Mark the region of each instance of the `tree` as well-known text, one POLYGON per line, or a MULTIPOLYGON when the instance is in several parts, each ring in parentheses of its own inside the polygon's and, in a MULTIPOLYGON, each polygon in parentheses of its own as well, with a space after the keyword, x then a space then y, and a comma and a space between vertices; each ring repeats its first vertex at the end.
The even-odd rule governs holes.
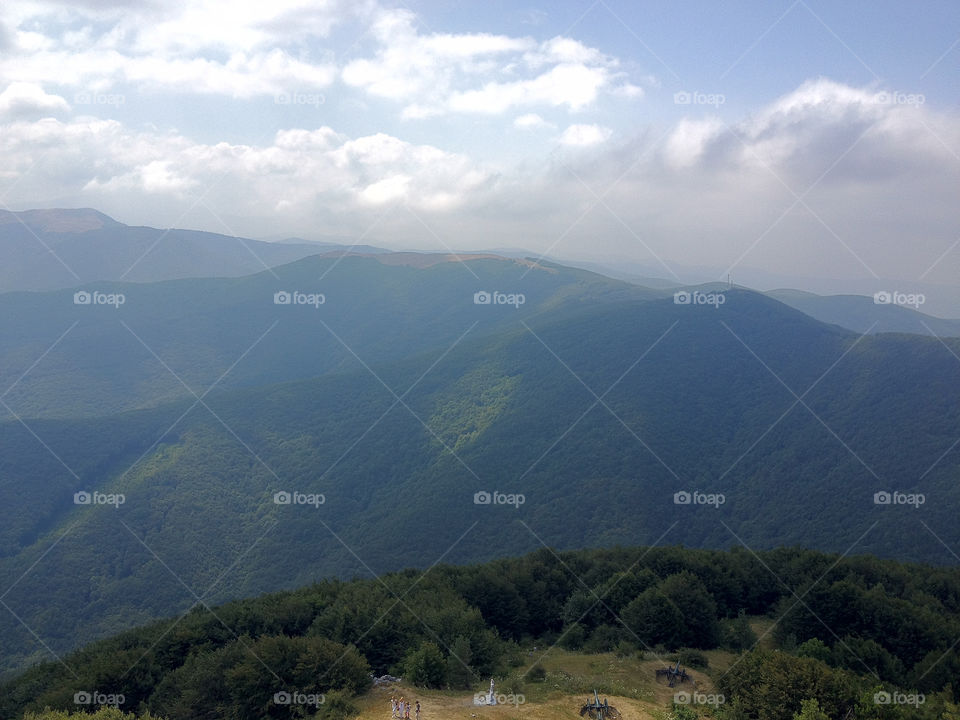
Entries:
POLYGON ((586 639, 587 633, 583 626, 579 623, 575 623, 565 628, 559 643, 563 648, 576 651, 581 649, 586 639))
POLYGON ((459 635, 452 644, 450 653, 446 661, 446 684, 453 689, 464 690, 469 688, 474 684, 475 674, 471 667, 472 654, 469 639, 459 635))
POLYGON ((811 638, 797 647, 796 654, 800 657, 808 657, 816 659, 829 664, 831 660, 832 653, 830 648, 818 638, 811 638))
POLYGON ((720 644, 725 648, 733 651, 750 650, 757 642, 757 637, 750 626, 749 621, 742 608, 735 619, 722 619, 719 624, 720 644))
POLYGON ((714 598, 700 578, 687 570, 669 576, 660 583, 659 590, 676 608, 683 617, 683 624, 679 639, 680 643, 687 646, 702 648, 711 648, 716 646, 718 637, 717 607, 714 598))
POLYGON ((794 714, 793 720, 830 720, 829 716, 820 709, 819 702, 815 699, 806 699, 801 702, 801 708, 799 712, 794 714))
POLYGON ((415 685, 432 688, 440 688, 445 680, 447 665, 443 654, 436 644, 425 640, 417 650, 413 651, 405 658, 403 663, 405 679, 415 685))
POLYGON ((616 613, 620 613, 629 602, 645 590, 657 584, 658 579, 647 567, 638 571, 629 573, 621 572, 614 575, 598 589, 597 594, 603 600, 603 604, 616 613))
POLYGON ((817 699, 822 712, 840 718, 856 704, 860 694, 862 681, 854 675, 842 669, 834 669, 813 658, 802 658, 780 651, 754 651, 748 653, 724 675, 718 679, 718 689, 729 700, 738 701, 746 716, 763 718, 767 720, 791 720, 795 713, 802 711, 799 703, 800 699, 817 699))
POLYGON ((622 618, 627 627, 649 648, 662 643, 669 647, 676 647, 680 644, 679 639, 685 634, 684 617, 670 600, 663 595, 658 588, 648 588, 624 608, 622 618))
POLYGON ((607 613, 606 609, 599 603, 594 595, 584 590, 578 590, 570 595, 562 610, 562 618, 565 625, 579 623, 589 628, 595 627, 607 613))
POLYGON ((59 710, 52 710, 48 708, 38 713, 27 712, 22 720, 160 720, 156 717, 147 712, 139 717, 133 713, 125 713, 117 708, 104 706, 91 713, 85 712, 74 712, 59 710))

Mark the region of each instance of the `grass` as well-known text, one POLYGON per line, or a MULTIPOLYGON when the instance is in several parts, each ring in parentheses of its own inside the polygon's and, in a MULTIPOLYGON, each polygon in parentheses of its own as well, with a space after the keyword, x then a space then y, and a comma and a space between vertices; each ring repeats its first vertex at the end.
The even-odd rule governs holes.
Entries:
MULTIPOLYGON (((529 651, 524 657, 525 663, 497 682, 497 692, 523 694, 523 703, 486 707, 473 705, 473 693, 486 690, 486 683, 480 682, 474 690, 457 692, 415 688, 402 683, 373 689, 356 701, 361 710, 357 720, 390 720, 390 697, 394 694, 422 702, 421 720, 581 720, 580 708, 592 699, 594 689, 620 711, 622 720, 657 720, 668 709, 676 691, 655 678, 655 671, 664 664, 661 660, 640 658, 637 654, 621 658, 612 653, 584 654, 553 648, 545 653, 529 651), (544 682, 523 681, 519 678, 537 662, 547 671, 544 682)), ((687 671, 695 678, 697 690, 712 692, 713 685, 708 675, 700 670, 687 671)), ((693 686, 686 684, 682 688, 690 691, 693 686)))
POLYGON ((773 650, 776 646, 772 632, 776 621, 771 618, 763 616, 750 617, 749 625, 759 640, 757 647, 763 650, 773 650))
MULTIPOLYGON (((535 700, 528 697, 523 704, 483 707, 473 706, 473 694, 468 691, 460 692, 427 690, 412 688, 401 683, 387 687, 375 688, 359 699, 357 703, 360 708, 359 720, 390 720, 390 698, 393 692, 421 702, 422 709, 421 720, 582 720, 578 712, 587 699, 583 694, 572 695, 556 691, 549 694, 546 698, 535 700)), ((609 700, 621 713, 623 720, 655 720, 655 713, 665 707, 633 699, 610 696, 609 700)))

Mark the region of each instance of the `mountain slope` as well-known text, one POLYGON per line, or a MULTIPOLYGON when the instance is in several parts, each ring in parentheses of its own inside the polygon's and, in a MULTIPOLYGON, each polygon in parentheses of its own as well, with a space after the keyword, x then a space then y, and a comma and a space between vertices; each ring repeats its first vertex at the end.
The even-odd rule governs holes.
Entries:
POLYGON ((354 353, 367 362, 395 360, 433 348, 447 348, 466 332, 482 334, 540 313, 625 298, 652 298, 654 292, 580 270, 486 256, 459 262, 450 256, 398 253, 372 256, 315 256, 243 278, 186 279, 147 284, 91 283, 76 289, 45 293, 11 293, 0 295, 0 385, 10 389, 3 399, 20 417, 69 417, 98 415, 149 406, 217 387, 238 387, 304 378, 355 365, 354 353), (524 294, 520 305, 476 305, 473 294, 480 291, 524 294), (123 303, 75 305, 75 291, 122 297, 123 303), (317 296, 315 305, 276 305, 274 294, 294 292, 317 296))
POLYGON ((113 695, 124 708, 174 720, 221 717, 255 720, 288 717, 291 709, 272 700, 277 693, 327 694, 321 716, 354 717, 349 700, 365 690, 363 718, 381 718, 391 692, 422 700, 426 717, 513 717, 521 704, 524 717, 576 719, 576 710, 595 688, 631 720, 661 717, 673 700, 690 702, 690 691, 725 693, 727 704, 756 717, 791 720, 804 699, 815 697, 833 717, 876 720, 878 691, 926 693, 921 713, 897 712, 896 717, 944 717, 959 695, 954 682, 960 661, 954 642, 960 627, 960 577, 958 571, 787 548, 757 553, 739 549, 721 553, 662 546, 569 552, 546 550, 474 567, 435 566, 422 573, 410 570, 349 582, 325 581, 295 590, 193 611, 111 637, 30 670, 0 688, 0 714, 7 719, 46 707, 75 710, 75 693, 113 695), (502 714, 473 705, 469 695, 486 687, 494 675, 502 714), (696 683, 670 687, 658 671, 679 660, 696 683), (405 682, 371 686, 370 672, 401 674, 405 682), (801 607, 794 597, 798 590, 808 599, 801 607))
MULTIPOLYGON (((198 599, 222 599, 301 584, 332 573, 347 577, 404 566, 479 560, 534 549, 542 543, 564 547, 669 541, 704 547, 801 545, 943 563, 960 540, 953 518, 960 496, 960 401, 960 345, 927 337, 887 335, 860 338, 748 291, 731 291, 722 305, 676 305, 670 300, 602 302, 521 317, 493 332, 401 361, 343 362, 341 371, 311 380, 211 394, 203 399, 104 419, 7 423, 0 427, 2 513, 18 526, 4 537, 2 578, 10 584, 23 575, 4 601, 53 648, 62 648, 153 617, 181 611, 198 599), (73 492, 93 489, 127 496, 122 506, 73 506, 73 492), (875 492, 924 493, 923 505, 875 505, 875 492), (274 493, 324 494, 325 503, 275 505, 274 493), (505 504, 475 504, 475 493, 496 491, 505 504), (675 504, 675 493, 700 491, 692 504, 675 504), (696 502, 723 493, 720 507, 696 502)), ((1 618, 10 667, 45 652, 14 618, 1 618)))
POLYGON ((0 292, 47 290, 74 287, 83 283, 102 281, 148 282, 185 277, 234 277, 248 274, 325 251, 315 245, 270 243, 200 231, 127 226, 91 209, 53 209, 16 212, 0 211, 0 256, 5 260, 0 267, 0 292))
POLYGON ((892 332, 949 337, 960 337, 960 320, 944 319, 925 314, 909 307, 892 304, 876 304, 872 298, 856 295, 843 295, 823 296, 796 290, 775 290, 764 293, 823 322, 835 324, 858 333, 874 333, 892 332))

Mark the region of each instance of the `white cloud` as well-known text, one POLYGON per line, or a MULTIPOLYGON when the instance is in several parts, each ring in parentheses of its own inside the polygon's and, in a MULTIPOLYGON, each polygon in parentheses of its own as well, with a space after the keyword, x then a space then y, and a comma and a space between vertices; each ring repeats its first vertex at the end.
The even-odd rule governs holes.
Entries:
POLYGON ((4 10, 6 24, 17 28, 12 45, 0 57, 0 79, 105 91, 121 83, 133 84, 136 89, 159 89, 247 98, 293 88, 304 90, 327 87, 338 75, 328 52, 310 51, 310 42, 325 38, 336 23, 369 12, 369 2, 352 4, 337 0, 318 2, 303 0, 275 0, 269 3, 244 1, 231 3, 228 11, 220 1, 202 0, 190 3, 155 6, 148 3, 126 6, 122 3, 92 3, 67 7, 57 2, 16 3, 4 10))
POLYGON ((69 110, 69 105, 65 99, 60 96, 46 93, 43 88, 35 84, 22 82, 15 82, 8 85, 0 95, 0 116, 16 118, 37 117, 58 114, 69 110))
POLYGON ((608 82, 607 72, 602 68, 593 68, 580 64, 560 64, 532 79, 505 83, 491 82, 479 89, 453 93, 446 104, 452 111, 491 114, 500 114, 516 106, 543 105, 554 107, 566 105, 572 111, 580 110, 596 101, 599 92, 608 82))
MULTIPOLYGON (((956 113, 944 114, 918 103, 877 100, 877 90, 819 79, 809 81, 737 122, 714 116, 683 118, 664 134, 654 127, 640 131, 631 146, 620 146, 604 155, 591 154, 573 169, 590 187, 612 187, 604 200, 619 219, 600 212, 580 222, 594 237, 606 234, 609 244, 619 243, 625 255, 651 250, 666 260, 705 266, 756 266, 792 275, 851 277, 920 278, 955 241, 960 217, 954 197, 960 182, 960 167, 950 149, 960 147, 960 118, 956 113)), ((565 218, 590 206, 575 204, 582 191, 560 171, 551 186, 558 208, 573 208, 565 218)), ((948 257, 927 278, 951 283, 948 257)), ((566 236, 571 246, 583 241, 585 230, 566 236)), ((952 272, 960 270, 955 258, 952 272)))
POLYGON ((345 216, 362 213, 363 207, 401 201, 419 210, 451 210, 470 200, 472 194, 491 181, 491 173, 465 157, 427 145, 416 145, 382 133, 352 139, 327 127, 279 131, 267 145, 197 143, 180 134, 133 130, 114 120, 79 118, 69 121, 50 119, 37 122, 17 121, 0 126, 4 164, 21 178, 11 202, 42 203, 44 197, 77 198, 76 202, 103 207, 163 206, 169 214, 189 210, 195 196, 202 195, 204 204, 217 214, 230 214, 239 206, 266 217, 279 206, 292 216, 311 212, 319 204, 345 216))
POLYGON ((577 111, 595 103, 603 91, 627 97, 640 97, 642 91, 624 79, 616 60, 571 38, 557 37, 538 44, 534 39, 485 34, 420 34, 415 27, 415 16, 407 10, 392 10, 381 13, 373 26, 373 33, 380 45, 374 57, 353 60, 341 72, 344 81, 373 95, 403 103, 402 118, 419 119, 455 112, 499 115, 515 107, 543 105, 577 111))
POLYGON ((560 143, 567 146, 576 147, 588 147, 597 145, 603 143, 611 136, 612 132, 609 128, 593 124, 573 124, 566 128, 560 137, 560 143))
POLYGON ((715 139, 724 129, 723 123, 717 118, 696 121, 688 119, 681 120, 666 140, 663 152, 669 164, 676 168, 683 168, 692 166, 702 157, 709 143, 715 139))
POLYGON ((379 205, 404 198, 407 194, 412 178, 403 174, 397 174, 372 183, 363 189, 360 193, 360 198, 364 201, 373 205, 379 205))
POLYGON ((569 63, 613 66, 617 64, 615 60, 606 57, 598 50, 587 46, 571 38, 557 36, 543 43, 535 50, 525 54, 524 59, 531 67, 540 67, 547 64, 569 63))
POLYGON ((613 87, 610 92, 615 96, 630 99, 638 99, 643 97, 645 93, 642 87, 633 84, 629 82, 625 82, 620 85, 613 87))
POLYGON ((95 179, 91 180, 83 189, 95 192, 105 190, 109 191, 128 190, 150 194, 167 194, 183 197, 185 192, 199 185, 197 180, 181 176, 172 167, 172 162, 167 160, 152 160, 144 165, 133 169, 126 174, 113 177, 105 183, 101 183, 95 179))
MULTIPOLYGON (((270 48, 279 43, 285 46, 312 38, 327 37, 340 18, 351 15, 351 3, 334 0, 271 0, 267 3, 256 0, 238 0, 225 6, 222 0, 192 0, 171 13, 165 14, 159 22, 151 23, 139 30, 137 48, 149 52, 174 53, 192 53, 209 48, 224 50, 230 53, 242 50, 270 48)), ((363 3, 356 3, 354 8, 362 8, 363 3)))
MULTIPOLYGON (((858 88, 823 79, 809 81, 737 121, 689 105, 690 115, 669 128, 639 125, 631 142, 618 123, 616 148, 602 114, 591 112, 598 124, 562 122, 558 141, 578 151, 565 153, 561 165, 525 157, 521 167, 493 169, 474 157, 444 149, 442 140, 413 143, 386 131, 340 132, 330 127, 286 128, 264 141, 219 142, 213 126, 170 132, 77 115, 87 110, 63 85, 93 90, 115 79, 136 85, 249 97, 293 76, 297 85, 322 85, 333 80, 328 67, 290 49, 257 46, 207 57, 182 54, 171 46, 157 59, 129 54, 137 38, 119 32, 76 55, 37 43, 0 60, 0 73, 20 73, 20 82, 0 85, 0 176, 11 193, 4 201, 17 206, 82 205, 127 213, 122 219, 157 224, 176 222, 198 196, 219 217, 243 211, 251 226, 273 234, 279 224, 295 232, 363 233, 378 209, 407 203, 442 237, 458 247, 525 246, 538 253, 552 247, 556 255, 617 254, 643 257, 650 249, 666 260, 718 266, 739 262, 797 273, 870 274, 919 277, 957 238, 956 187, 960 186, 960 165, 953 154, 960 145, 960 117, 917 103, 878 100, 876 88, 858 88), (584 183, 605 198, 599 208, 584 183)), ((440 35, 418 33, 408 12, 379 13, 378 52, 352 66, 350 79, 368 95, 395 101, 411 117, 455 113, 504 114, 503 125, 530 129, 550 127, 548 109, 593 110, 606 93, 633 95, 615 62, 579 43, 479 34, 440 35)), ((432 235, 406 213, 388 213, 376 235, 412 247, 437 247, 432 235)), ((946 272, 956 250, 929 277, 954 282, 946 272)), ((248 235, 256 231, 239 225, 228 230, 248 235)))
POLYGON ((513 122, 513 125, 518 128, 525 129, 552 127, 552 125, 544 120, 541 116, 535 113, 529 113, 516 117, 513 122))
POLYGON ((541 105, 578 110, 594 104, 602 93, 636 99, 643 89, 627 80, 617 60, 572 38, 558 36, 541 42, 532 38, 490 33, 421 32, 412 11, 380 8, 376 0, 276 0, 272 2, 237 0, 226 11, 222 0, 198 0, 186 3, 63 2, 59 0, 20 0, 0 9, 0 26, 10 28, 8 46, 0 56, 0 83, 16 81, 105 93, 123 85, 129 94, 154 91, 218 95, 244 99, 291 90, 308 91, 327 88, 337 79, 370 95, 401 103, 402 118, 423 118, 452 113, 500 114, 514 107, 541 105), (375 44, 372 55, 338 63, 330 39, 334 27, 352 23, 361 38, 366 27, 375 44))
POLYGON ((665 144, 665 155, 675 165, 708 171, 721 166, 742 171, 775 172, 783 179, 801 185, 812 183, 830 169, 828 181, 851 176, 859 181, 872 183, 927 162, 939 165, 946 147, 956 147, 956 127, 917 103, 884 102, 876 89, 858 88, 821 78, 806 82, 743 120, 727 126, 717 118, 685 119, 676 126, 665 144))
POLYGON ((124 79, 148 88, 168 88, 187 93, 202 93, 221 94, 233 97, 247 98, 257 95, 274 95, 289 89, 305 89, 326 88, 336 76, 333 66, 305 63, 294 59, 282 50, 275 49, 268 52, 249 55, 239 51, 223 63, 201 58, 165 60, 148 57, 136 58, 126 63, 124 79))
POLYGON ((346 84, 362 88, 373 95, 410 104, 438 99, 449 92, 456 79, 489 71, 489 62, 492 58, 524 50, 534 44, 531 39, 488 34, 441 34, 421 35, 416 31, 414 14, 406 10, 390 10, 381 12, 373 24, 371 32, 381 46, 374 57, 354 60, 343 67, 342 76, 346 84))

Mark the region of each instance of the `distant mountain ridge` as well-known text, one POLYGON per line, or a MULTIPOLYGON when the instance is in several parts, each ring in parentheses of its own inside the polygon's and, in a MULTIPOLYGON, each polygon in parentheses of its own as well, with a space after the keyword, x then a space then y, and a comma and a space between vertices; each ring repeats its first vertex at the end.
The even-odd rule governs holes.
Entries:
POLYGON ((37 209, 18 212, 0 210, 0 226, 6 225, 21 224, 31 229, 43 232, 58 233, 68 233, 85 232, 109 226, 121 225, 116 220, 92 208, 81 208, 77 209, 37 209))
POLYGON ((835 324, 856 332, 873 334, 891 332, 952 337, 960 337, 960 319, 944 319, 925 314, 919 310, 920 304, 915 308, 887 303, 877 303, 874 298, 857 295, 822 296, 797 290, 782 289, 765 292, 770 296, 823 322, 835 324))
POLYGON ((187 277, 236 277, 253 273, 324 251, 313 244, 271 243, 201 231, 127 226, 91 208, 37 210, 0 213, 0 287, 0 292, 49 290, 74 287, 92 281, 150 282, 187 277))
MULTIPOLYGON (((14 212, 0 210, 0 293, 74 288, 93 281, 133 282, 139 283, 188 278, 217 277, 240 277, 271 269, 313 255, 336 255, 376 256, 386 263, 405 264, 497 257, 520 260, 537 258, 537 254, 518 249, 440 253, 399 252, 362 243, 352 244, 350 238, 338 236, 309 240, 288 237, 270 242, 201 231, 127 226, 92 208, 71 209, 38 209, 14 212)), ((769 290, 767 294, 815 318, 857 332, 899 332, 956 337, 960 335, 960 319, 944 319, 922 313, 922 309, 873 304, 871 298, 854 295, 819 295, 798 290, 769 290)), ((680 286, 673 280, 634 274, 603 263, 576 262, 564 264, 637 285, 667 296, 680 286)), ((540 258, 540 265, 558 264, 557 260, 540 258)))

